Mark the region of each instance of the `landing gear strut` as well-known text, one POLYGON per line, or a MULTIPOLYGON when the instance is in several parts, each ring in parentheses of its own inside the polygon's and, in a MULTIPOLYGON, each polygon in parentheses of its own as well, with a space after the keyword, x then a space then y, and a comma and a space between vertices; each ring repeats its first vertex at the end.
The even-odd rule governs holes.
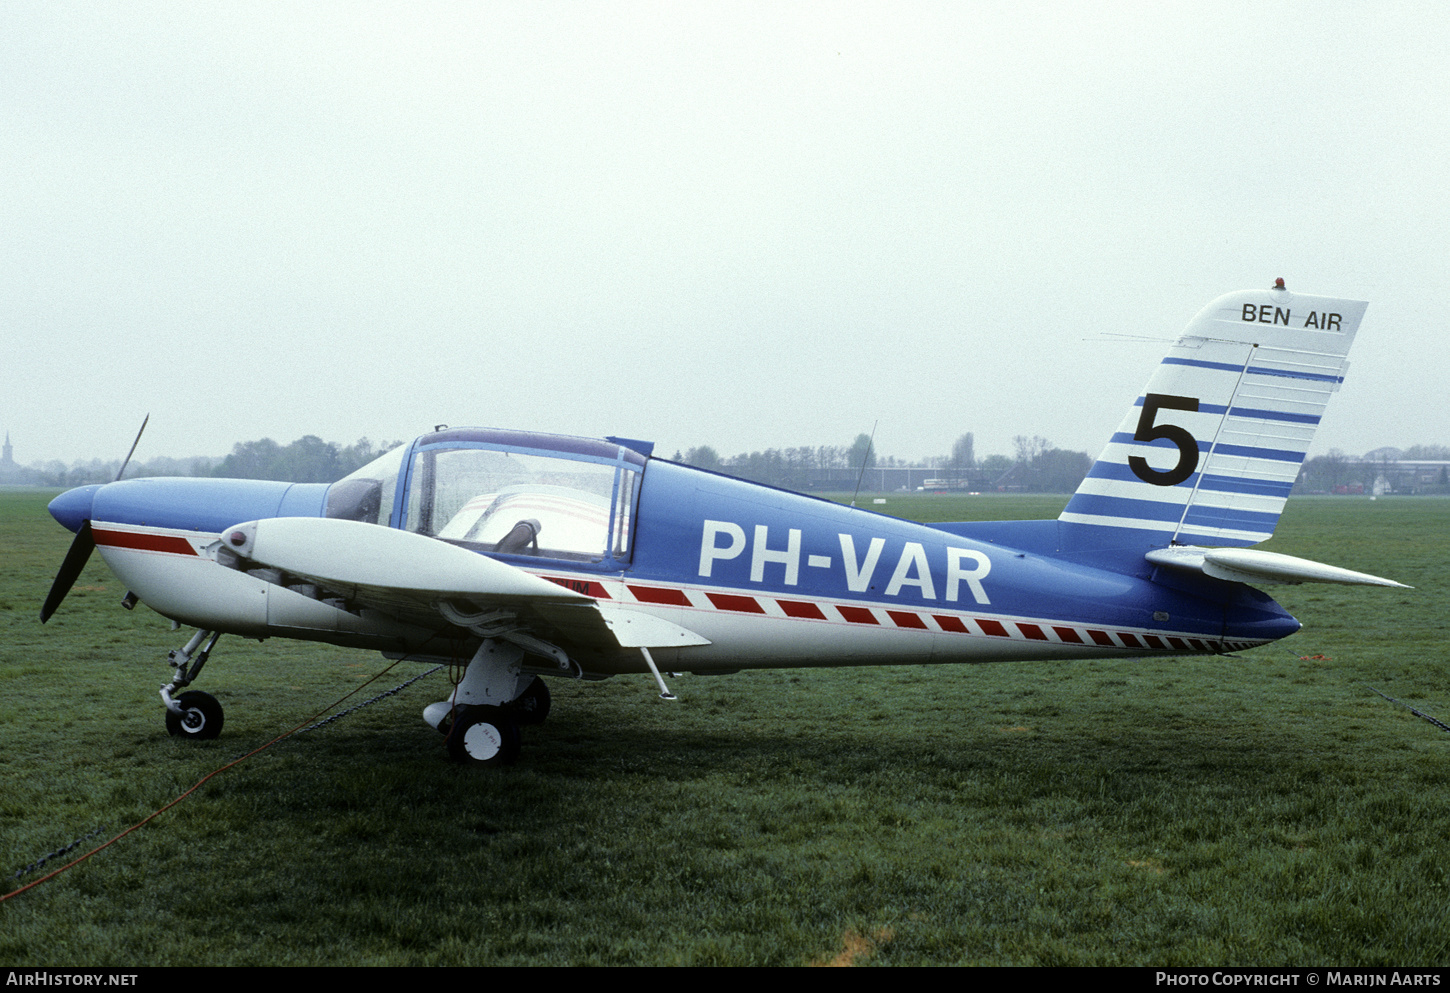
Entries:
POLYGON ((220 632, 198 629, 185 646, 168 654, 168 661, 175 671, 174 679, 160 689, 160 696, 167 710, 166 721, 168 732, 173 736, 205 740, 215 739, 221 732, 224 722, 223 708, 214 696, 204 692, 194 691, 183 693, 176 699, 171 694, 189 685, 199 674, 220 636, 220 632), (205 640, 205 647, 197 651, 205 640))
POLYGON ((550 709, 550 695, 543 681, 532 675, 520 672, 524 649, 508 641, 486 638, 475 653, 450 699, 432 704, 424 710, 424 720, 445 734, 448 753, 453 761, 488 766, 512 764, 520 751, 520 727, 542 724, 550 709))

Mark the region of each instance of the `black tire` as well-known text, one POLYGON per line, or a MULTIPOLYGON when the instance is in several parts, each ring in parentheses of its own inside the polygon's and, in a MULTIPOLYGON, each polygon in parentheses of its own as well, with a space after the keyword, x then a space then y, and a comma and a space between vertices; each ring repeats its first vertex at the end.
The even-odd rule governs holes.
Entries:
POLYGON ((517 758, 520 750, 521 738, 518 722, 501 708, 488 706, 475 706, 456 716, 446 740, 449 755, 454 761, 477 766, 499 766, 512 764, 517 758))
POLYGON ((204 692, 190 691, 181 695, 176 701, 184 712, 182 716, 167 710, 166 715, 166 726, 170 735, 198 740, 209 740, 217 738, 221 733, 224 722, 223 708, 214 696, 204 692))
POLYGON ((542 679, 534 677, 527 688, 514 700, 504 707, 512 718, 521 726, 534 726, 541 725, 549 714, 551 703, 551 697, 547 686, 542 679))

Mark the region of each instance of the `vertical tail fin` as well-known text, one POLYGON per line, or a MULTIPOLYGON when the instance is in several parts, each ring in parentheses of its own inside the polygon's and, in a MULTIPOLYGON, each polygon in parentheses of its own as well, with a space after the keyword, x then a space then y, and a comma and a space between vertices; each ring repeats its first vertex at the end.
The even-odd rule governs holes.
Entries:
POLYGON ((1252 545, 1271 536, 1331 394, 1337 390, 1347 367, 1346 357, 1366 307, 1366 302, 1294 294, 1280 289, 1231 293, 1212 302, 1195 317, 1161 364, 1059 518, 1079 542, 1099 544, 1109 529, 1142 532, 1151 544, 1252 545))

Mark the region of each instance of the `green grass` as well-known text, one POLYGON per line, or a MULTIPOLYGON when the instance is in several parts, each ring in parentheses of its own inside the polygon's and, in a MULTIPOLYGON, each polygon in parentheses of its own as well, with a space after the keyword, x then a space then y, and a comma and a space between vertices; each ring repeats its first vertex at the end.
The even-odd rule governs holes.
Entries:
MULTIPOLYGON (((672 680, 680 702, 659 702, 647 676, 583 685, 554 679, 549 723, 528 730, 520 764, 487 774, 450 765, 420 709, 448 692, 442 672, 339 722, 286 741, 218 777, 146 827, 64 875, 0 905, 0 960, 10 965, 437 964, 855 964, 1444 965, 1450 962, 1450 735, 1368 691, 1366 683, 1450 721, 1445 588, 1450 571, 1450 500, 1294 499, 1270 548, 1402 580, 1417 590, 1292 586, 1274 592, 1307 626, 1293 639, 1234 658, 769 672, 672 680)), ((223 638, 200 683, 227 704, 227 730, 215 743, 167 738, 156 690, 169 674, 164 654, 186 639, 151 612, 118 607, 123 590, 96 557, 61 610, 44 628, 35 616, 68 541, 35 494, 1 493, 0 510, 0 871, 6 875, 103 824, 113 834, 171 800, 215 768, 307 717, 385 666, 376 656, 322 646, 223 638)), ((1065 498, 899 496, 874 509, 923 520, 1055 516, 1065 498)), ((416 671, 403 664, 378 685, 390 687, 416 671)))

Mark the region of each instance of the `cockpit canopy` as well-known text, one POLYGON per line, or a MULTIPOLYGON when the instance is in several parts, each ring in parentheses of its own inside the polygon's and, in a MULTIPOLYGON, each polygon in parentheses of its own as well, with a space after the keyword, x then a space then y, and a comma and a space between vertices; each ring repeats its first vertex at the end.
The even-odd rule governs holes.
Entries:
POLYGON ((332 485, 327 496, 326 515, 401 528, 486 552, 615 564, 628 562, 636 496, 646 457, 621 444, 591 439, 485 429, 450 429, 426 435, 379 458, 332 485))

